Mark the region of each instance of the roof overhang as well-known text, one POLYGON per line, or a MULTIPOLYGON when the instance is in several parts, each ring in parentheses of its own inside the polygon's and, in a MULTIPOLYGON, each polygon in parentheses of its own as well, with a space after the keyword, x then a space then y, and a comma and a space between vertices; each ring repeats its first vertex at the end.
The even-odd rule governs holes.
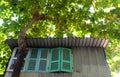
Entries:
MULTIPOLYGON (((40 47, 45 48, 60 47, 101 47, 106 48, 107 45, 109 41, 109 39, 94 38, 28 38, 30 39, 26 39, 26 43, 28 48, 42 48, 40 47)), ((15 47, 18 47, 18 44, 17 39, 8 39, 6 40, 8 44, 12 51, 15 47)))

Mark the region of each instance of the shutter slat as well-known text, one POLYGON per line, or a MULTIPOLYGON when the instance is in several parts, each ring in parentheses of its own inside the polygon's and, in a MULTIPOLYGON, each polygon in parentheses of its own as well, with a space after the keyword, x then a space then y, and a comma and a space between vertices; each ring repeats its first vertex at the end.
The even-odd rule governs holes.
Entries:
POLYGON ((30 58, 37 58, 38 50, 39 49, 32 49, 30 58))
POLYGON ((39 58, 46 59, 47 58, 48 50, 49 49, 42 49, 41 52, 41 57, 39 58))
POLYGON ((39 64, 39 70, 44 71, 46 70, 47 62, 47 60, 41 60, 39 64))
POLYGON ((36 60, 31 60, 29 61, 28 70, 35 70, 36 60))

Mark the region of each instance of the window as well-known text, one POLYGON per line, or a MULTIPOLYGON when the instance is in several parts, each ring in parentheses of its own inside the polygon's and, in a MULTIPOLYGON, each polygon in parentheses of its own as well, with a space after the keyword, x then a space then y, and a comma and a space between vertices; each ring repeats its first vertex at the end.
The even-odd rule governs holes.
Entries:
MULTIPOLYGON (((13 71, 13 67, 17 59, 18 55, 18 48, 15 48, 13 51, 9 64, 7 70, 9 71, 13 71)), ((22 71, 23 69, 25 60, 24 58, 23 66, 22 67, 22 71)))
MULTIPOLYGON (((23 62, 23 65, 22 70, 26 72, 72 72, 72 53, 71 49, 65 48, 51 48, 53 49, 47 48, 30 48, 30 52, 29 50, 28 54, 26 58, 26 61, 23 62), (24 65, 25 62, 25 67, 24 65)), ((13 71, 13 67, 17 59, 18 55, 18 48, 15 48, 11 57, 10 62, 8 66, 8 71, 13 71)))
POLYGON ((72 72, 72 54, 71 49, 65 48, 53 48, 55 49, 51 49, 50 56, 50 68, 49 72, 72 72))
POLYGON ((26 71, 28 71, 33 72, 31 71, 36 72, 42 71, 40 72, 44 71, 48 71, 48 66, 47 68, 48 64, 47 66, 48 62, 48 55, 49 49, 43 49, 37 48, 34 48, 30 49, 30 52, 28 54, 26 65, 26 71))
POLYGON ((54 48, 50 49, 44 48, 31 48, 29 53, 28 54, 27 59, 26 66, 25 70, 29 72, 72 72, 72 54, 71 49, 65 48, 54 48))

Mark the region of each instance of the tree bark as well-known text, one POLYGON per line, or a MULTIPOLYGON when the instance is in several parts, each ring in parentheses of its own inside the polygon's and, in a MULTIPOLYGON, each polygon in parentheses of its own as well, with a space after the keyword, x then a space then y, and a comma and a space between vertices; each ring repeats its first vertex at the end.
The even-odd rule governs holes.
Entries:
POLYGON ((26 32, 32 24, 36 22, 36 20, 34 17, 26 26, 22 31, 20 34, 19 38, 18 39, 18 44, 19 52, 18 50, 19 54, 17 58, 17 60, 15 64, 13 69, 12 76, 10 77, 19 77, 21 68, 24 60, 26 48, 27 48, 26 43, 25 37, 26 33, 26 32))

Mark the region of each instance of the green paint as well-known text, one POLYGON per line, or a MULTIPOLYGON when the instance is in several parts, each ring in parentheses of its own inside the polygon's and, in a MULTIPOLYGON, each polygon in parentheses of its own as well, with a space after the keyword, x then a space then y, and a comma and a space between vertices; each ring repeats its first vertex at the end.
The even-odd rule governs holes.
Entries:
POLYGON ((71 49, 65 48, 55 48, 51 50, 51 54, 50 55, 51 59, 50 63, 50 68, 49 72, 62 72, 60 71, 65 72, 72 72, 72 53, 71 49), (54 51, 55 53, 55 51, 59 53, 60 54, 56 54, 56 56, 57 56, 60 57, 55 60, 52 59, 54 55, 52 52, 54 51), (53 65, 56 63, 58 63, 57 66, 55 66, 53 65), (59 68, 54 69, 54 67, 58 67, 59 68), (64 52, 66 52, 67 50, 68 54, 64 52), (54 66, 52 69, 51 65, 52 66, 54 66), (65 55, 65 56, 64 57, 64 55, 65 55), (66 61, 66 59, 67 59, 67 60, 66 61))

